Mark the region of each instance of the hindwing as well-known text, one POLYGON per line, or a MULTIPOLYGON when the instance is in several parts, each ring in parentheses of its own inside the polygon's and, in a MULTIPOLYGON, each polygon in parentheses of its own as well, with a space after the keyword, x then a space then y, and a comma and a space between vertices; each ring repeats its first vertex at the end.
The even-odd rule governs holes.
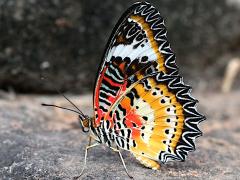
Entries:
POLYGON ((183 84, 181 76, 172 76, 162 73, 155 73, 157 74, 150 75, 142 79, 131 88, 126 91, 126 94, 119 98, 117 103, 112 107, 110 113, 114 123, 114 136, 118 146, 135 154, 142 155, 151 159, 163 162, 170 160, 185 160, 188 152, 194 150, 195 148, 194 142, 196 137, 200 136, 201 132, 198 127, 198 123, 204 120, 204 116, 198 113, 195 106, 197 100, 190 96, 190 87, 183 84))

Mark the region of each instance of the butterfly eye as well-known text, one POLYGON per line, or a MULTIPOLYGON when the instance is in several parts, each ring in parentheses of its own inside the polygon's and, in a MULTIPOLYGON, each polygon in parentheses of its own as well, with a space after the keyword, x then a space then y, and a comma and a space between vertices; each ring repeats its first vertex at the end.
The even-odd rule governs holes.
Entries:
POLYGON ((85 127, 89 127, 89 120, 87 119, 85 119, 81 122, 83 122, 83 126, 85 127))
POLYGON ((87 119, 83 119, 81 120, 82 130, 84 132, 89 132, 89 119, 85 118, 87 119))

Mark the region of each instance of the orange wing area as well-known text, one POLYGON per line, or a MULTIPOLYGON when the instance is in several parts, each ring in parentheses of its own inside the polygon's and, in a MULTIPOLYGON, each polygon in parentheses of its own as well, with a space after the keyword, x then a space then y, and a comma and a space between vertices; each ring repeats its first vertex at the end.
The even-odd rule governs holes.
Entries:
POLYGON ((151 90, 146 90, 144 84, 140 83, 133 88, 140 97, 132 100, 130 96, 125 96, 120 103, 121 107, 126 110, 125 123, 127 128, 131 129, 132 133, 130 138, 135 142, 136 146, 130 147, 130 151, 136 154, 140 154, 155 160, 159 160, 159 155, 161 151, 173 153, 182 132, 183 126, 184 117, 183 113, 182 106, 177 100, 176 96, 171 92, 170 93, 166 85, 167 84, 157 84, 153 78, 148 78, 149 86, 151 86, 151 90), (133 105, 131 105, 131 101, 133 101, 133 105))
MULTIPOLYGON (((170 76, 159 72, 158 74, 147 77, 140 81, 123 97, 119 101, 113 110, 113 119, 116 124, 115 129, 117 145, 126 150, 128 150, 138 157, 142 156, 150 160, 165 162, 169 159, 184 160, 186 156, 181 156, 183 152, 181 148, 184 147, 185 140, 185 134, 192 133, 196 136, 201 134, 199 129, 192 126, 192 130, 189 130, 187 120, 192 117, 195 118, 203 118, 202 116, 193 110, 189 115, 189 113, 185 106, 190 103, 194 106, 196 102, 196 100, 187 95, 191 89, 187 86, 183 85, 179 76, 170 76), (182 91, 186 94, 181 94, 182 91)), ((189 145, 193 142, 189 141, 189 145)))

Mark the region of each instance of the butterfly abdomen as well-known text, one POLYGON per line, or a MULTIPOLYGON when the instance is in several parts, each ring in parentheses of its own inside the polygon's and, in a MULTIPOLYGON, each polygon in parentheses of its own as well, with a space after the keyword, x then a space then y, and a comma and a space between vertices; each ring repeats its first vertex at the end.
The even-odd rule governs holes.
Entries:
POLYGON ((160 164, 156 161, 153 160, 137 154, 133 153, 132 153, 140 163, 144 165, 146 167, 150 168, 154 170, 156 170, 160 169, 160 164))

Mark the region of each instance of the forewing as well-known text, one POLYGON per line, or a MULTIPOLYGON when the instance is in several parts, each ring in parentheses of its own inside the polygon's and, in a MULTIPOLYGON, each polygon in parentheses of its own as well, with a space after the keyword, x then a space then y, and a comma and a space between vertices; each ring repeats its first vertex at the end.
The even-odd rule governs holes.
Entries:
MULTIPOLYGON (((107 45, 98 73, 99 74, 96 80, 94 95, 95 121, 97 126, 100 126, 103 121, 107 119, 108 114, 111 107, 125 92, 128 89, 134 84, 146 76, 158 72, 162 72, 173 75, 177 75, 178 73, 177 67, 175 61, 175 56, 171 49, 166 36, 166 28, 163 19, 158 11, 151 5, 145 2, 139 2, 130 7, 123 15, 115 27, 107 45)), ((114 124, 114 121, 108 119, 111 124, 111 128, 114 124)))

